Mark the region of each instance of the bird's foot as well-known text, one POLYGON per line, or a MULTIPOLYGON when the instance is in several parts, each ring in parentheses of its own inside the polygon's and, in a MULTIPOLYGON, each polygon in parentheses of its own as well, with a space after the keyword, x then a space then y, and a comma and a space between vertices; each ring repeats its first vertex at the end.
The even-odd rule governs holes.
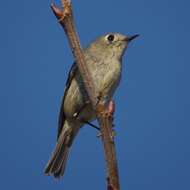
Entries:
POLYGON ((107 116, 113 118, 113 115, 115 111, 115 104, 113 100, 111 100, 108 105, 107 110, 106 112, 107 116))

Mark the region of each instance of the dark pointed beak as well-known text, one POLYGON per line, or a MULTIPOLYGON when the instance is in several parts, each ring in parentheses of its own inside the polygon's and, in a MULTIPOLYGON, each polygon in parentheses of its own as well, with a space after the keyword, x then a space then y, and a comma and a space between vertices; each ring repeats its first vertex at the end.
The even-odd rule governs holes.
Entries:
POLYGON ((131 35, 133 36, 126 37, 126 41, 129 42, 130 42, 139 36, 139 34, 135 34, 137 35, 131 35))

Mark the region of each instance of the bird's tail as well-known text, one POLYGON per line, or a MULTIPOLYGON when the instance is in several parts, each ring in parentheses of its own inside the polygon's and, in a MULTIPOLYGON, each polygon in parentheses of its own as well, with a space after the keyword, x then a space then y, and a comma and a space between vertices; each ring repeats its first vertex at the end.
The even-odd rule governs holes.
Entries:
POLYGON ((67 160, 70 147, 77 132, 75 131, 74 133, 73 128, 73 127, 69 125, 67 121, 65 121, 65 123, 59 137, 54 151, 45 169, 45 174, 48 175, 54 175, 54 177, 58 178, 62 176, 63 176, 67 160))

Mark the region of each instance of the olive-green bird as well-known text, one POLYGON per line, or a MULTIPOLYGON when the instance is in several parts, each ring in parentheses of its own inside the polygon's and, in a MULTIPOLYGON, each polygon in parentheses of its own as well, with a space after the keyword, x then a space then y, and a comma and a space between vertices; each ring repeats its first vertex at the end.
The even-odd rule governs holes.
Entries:
MULTIPOLYGON (((57 178, 63 176, 69 151, 74 140, 79 130, 85 123, 96 119, 95 114, 89 101, 76 63, 74 63, 71 68, 68 79, 67 78, 66 86, 62 102, 59 118, 58 129, 57 142, 53 153, 45 169, 45 174, 49 175, 53 175, 57 178)), ((97 92, 101 92, 101 98, 106 102, 110 101, 116 89, 119 84, 121 76, 122 62, 122 57, 129 43, 139 35, 127 36, 117 33, 110 33, 105 35, 98 38, 89 45, 84 51, 85 58, 86 64, 91 75, 97 92)))

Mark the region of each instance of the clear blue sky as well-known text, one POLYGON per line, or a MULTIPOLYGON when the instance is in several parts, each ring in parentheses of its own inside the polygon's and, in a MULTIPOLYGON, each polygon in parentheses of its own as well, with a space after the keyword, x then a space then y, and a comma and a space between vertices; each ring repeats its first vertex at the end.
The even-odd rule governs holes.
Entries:
MULTIPOLYGON (((158 1, 146 0, 120 0, 116 1, 104 0, 91 1, 87 0, 73 0, 75 17, 79 34, 83 45, 88 43, 97 36, 111 31, 132 34, 140 33, 141 37, 131 44, 123 60, 123 74, 121 84, 114 98, 117 106, 115 120, 117 134, 116 141, 122 189, 131 190, 169 190, 190 189, 190 56, 189 48, 190 40, 189 10, 190 2, 186 0, 162 0, 158 1)), ((57 129, 57 118, 61 99, 68 71, 73 60, 72 55, 63 31, 49 8, 50 1, 32 1, 21 0, 17 1, 2 1, 0 8, 0 19, 1 23, 0 36, 0 152, 0 189, 9 190, 16 189, 25 190, 44 189, 48 190, 105 189, 105 166, 101 141, 96 136, 96 131, 88 127, 82 129, 72 149, 64 178, 59 181, 43 175, 43 169, 54 147, 57 129)))

